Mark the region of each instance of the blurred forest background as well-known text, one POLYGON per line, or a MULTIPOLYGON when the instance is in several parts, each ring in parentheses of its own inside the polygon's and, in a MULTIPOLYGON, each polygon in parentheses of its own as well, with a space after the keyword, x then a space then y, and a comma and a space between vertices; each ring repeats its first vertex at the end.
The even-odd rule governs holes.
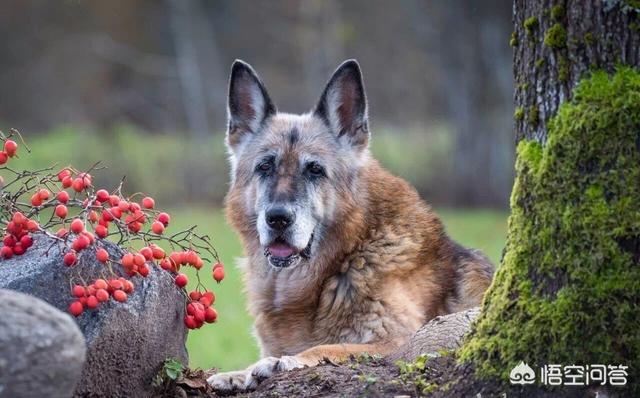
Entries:
MULTIPOLYGON (((86 1, 4 0, 0 8, 0 129, 19 128, 34 154, 21 157, 14 167, 29 168, 71 164, 82 170, 100 159, 110 170, 95 174, 95 184, 114 188, 124 174, 126 191, 152 193, 160 206, 172 209, 177 225, 198 224, 211 234, 226 264, 242 253, 236 237, 225 223, 219 209, 229 182, 224 143, 227 80, 231 62, 238 57, 254 65, 281 111, 304 112, 312 108, 331 73, 346 58, 356 58, 362 65, 370 107, 373 153, 383 164, 415 185, 426 200, 435 205, 451 234, 463 244, 483 249, 497 263, 504 243, 508 199, 512 184, 514 159, 512 53, 508 43, 512 29, 509 0, 392 1, 372 0, 281 0, 277 1, 135 0, 86 1)), ((225 370, 247 365, 257 357, 237 270, 230 266, 224 284, 211 286, 219 295, 220 326, 190 333, 189 344, 192 366, 218 366, 225 370)))
POLYGON ((3 128, 16 127, 27 134, 34 145, 42 138, 48 147, 75 152, 71 161, 79 166, 96 159, 110 160, 113 180, 126 173, 130 189, 155 192, 164 201, 220 202, 225 192, 227 176, 223 143, 227 81, 230 65, 235 58, 244 59, 258 70, 280 110, 303 113, 312 107, 333 70, 346 58, 357 58, 362 65, 370 106, 374 153, 392 170, 410 180, 431 203, 453 206, 505 207, 511 187, 513 166, 511 50, 508 43, 511 26, 511 4, 505 0, 471 1, 383 0, 225 1, 181 0, 42 1, 5 0, 0 8, 0 122, 3 128), (173 189, 178 178, 183 182, 179 190, 173 189))

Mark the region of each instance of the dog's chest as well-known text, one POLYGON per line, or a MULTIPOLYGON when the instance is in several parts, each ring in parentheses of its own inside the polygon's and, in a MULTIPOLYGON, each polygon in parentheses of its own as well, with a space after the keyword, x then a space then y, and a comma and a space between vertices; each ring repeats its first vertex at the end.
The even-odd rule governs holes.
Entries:
POLYGON ((295 297, 302 305, 280 310, 281 300, 289 300, 302 290, 278 288, 280 294, 272 296, 272 306, 257 317, 256 328, 265 353, 272 355, 294 354, 316 345, 342 343, 368 343, 388 340, 412 334, 425 320, 424 304, 425 278, 417 263, 417 255, 421 246, 409 237, 388 231, 380 231, 370 240, 356 249, 335 266, 336 272, 323 280, 313 292, 305 291, 305 297, 295 297))

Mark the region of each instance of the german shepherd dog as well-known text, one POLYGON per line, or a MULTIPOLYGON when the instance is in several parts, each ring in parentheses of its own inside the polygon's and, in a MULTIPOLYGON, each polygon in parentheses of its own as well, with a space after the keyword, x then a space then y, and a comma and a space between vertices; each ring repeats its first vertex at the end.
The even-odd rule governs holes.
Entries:
POLYGON ((407 182, 389 173, 372 157, 368 147, 370 138, 366 97, 360 68, 356 60, 348 60, 338 67, 328 82, 315 108, 309 113, 296 115, 278 112, 265 87, 250 65, 238 60, 232 66, 229 88, 227 145, 230 153, 231 185, 226 200, 227 217, 241 236, 246 256, 244 271, 250 312, 255 319, 255 331, 261 350, 261 360, 245 370, 214 375, 207 380, 217 391, 248 390, 276 372, 316 365, 325 358, 338 361, 363 353, 385 355, 407 341, 424 323, 437 316, 478 306, 492 279, 494 267, 481 252, 464 248, 447 236, 440 220, 407 182))

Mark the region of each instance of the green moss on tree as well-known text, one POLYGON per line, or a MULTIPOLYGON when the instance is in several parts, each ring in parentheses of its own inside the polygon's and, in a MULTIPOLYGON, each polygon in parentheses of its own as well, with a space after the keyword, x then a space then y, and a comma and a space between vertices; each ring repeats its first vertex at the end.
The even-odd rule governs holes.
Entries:
POLYGON ((534 127, 538 125, 539 121, 539 109, 537 105, 534 105, 529 108, 528 117, 528 122, 534 127))
POLYGON ((518 46, 519 42, 517 35, 517 34, 515 31, 511 33, 511 35, 509 43, 511 47, 515 47, 518 46))
POLYGON ((547 30, 544 37, 544 44, 550 47, 555 49, 562 48, 566 46, 567 38, 566 30, 560 23, 556 23, 547 30))
POLYGON ((563 18, 565 14, 565 10, 563 6, 561 5, 556 5, 551 8, 550 14, 553 20, 559 20, 563 18))
POLYGON ((592 45, 595 43, 595 39, 592 33, 591 32, 587 32, 584 36, 584 41, 586 45, 592 45))
POLYGON ((546 60, 544 58, 540 58, 535 61, 535 68, 538 69, 542 68, 546 63, 546 60))
POLYGON ((520 121, 524 119, 524 108, 522 107, 517 107, 515 110, 514 115, 514 119, 518 121, 520 121))
POLYGON ((568 81, 569 75, 569 62, 567 58, 561 55, 558 59, 557 69, 558 75, 558 81, 563 82, 564 82, 568 81))
POLYGON ((526 33, 528 37, 532 38, 534 34, 534 30, 536 29, 538 25, 538 21, 537 17, 533 16, 528 18, 524 21, 524 26, 526 33))
POLYGON ((547 140, 543 146, 533 141, 520 141, 517 152, 516 179, 512 193, 508 240, 504 258, 483 304, 483 313, 460 352, 461 362, 474 362, 479 376, 508 380, 509 371, 522 360, 535 367, 547 364, 622 364, 628 366, 629 380, 634 381, 633 393, 640 394, 639 372, 640 368, 640 271, 640 73, 624 66, 611 76, 599 71, 577 85, 572 101, 562 104, 557 115, 549 121, 547 140))

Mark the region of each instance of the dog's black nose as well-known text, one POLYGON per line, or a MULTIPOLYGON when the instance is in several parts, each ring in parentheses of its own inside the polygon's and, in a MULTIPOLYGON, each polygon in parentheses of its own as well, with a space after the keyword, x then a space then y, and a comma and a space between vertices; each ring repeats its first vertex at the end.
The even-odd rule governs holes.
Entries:
POLYGON ((281 231, 285 229, 294 222, 295 218, 294 213, 290 211, 283 207, 277 207, 270 210, 266 212, 266 221, 269 227, 281 231))

